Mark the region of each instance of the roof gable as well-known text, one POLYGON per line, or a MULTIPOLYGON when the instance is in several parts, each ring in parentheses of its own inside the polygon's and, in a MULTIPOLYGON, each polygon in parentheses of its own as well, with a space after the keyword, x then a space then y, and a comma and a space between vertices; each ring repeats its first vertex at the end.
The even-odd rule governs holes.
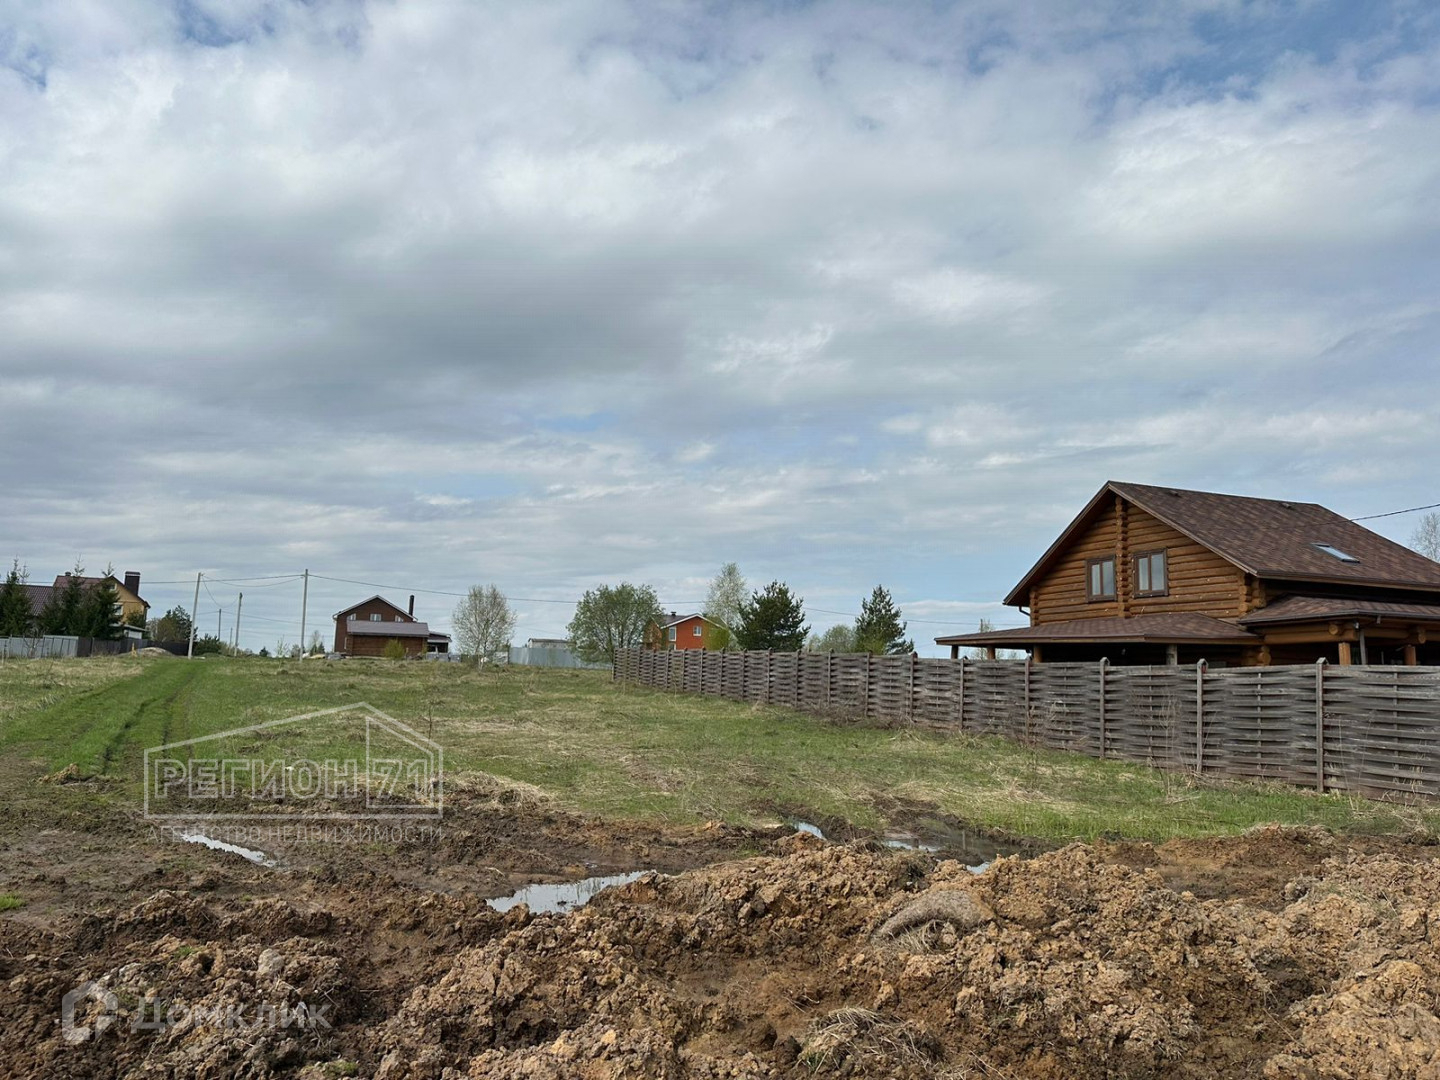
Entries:
POLYGON ((1028 603, 1028 589, 1114 496, 1118 496, 1245 571, 1259 578, 1440 591, 1440 565, 1318 504, 1282 501, 1108 481, 1005 599, 1010 606, 1028 603), (1316 545, 1327 545, 1353 557, 1353 562, 1339 558, 1316 545))
POLYGON ((404 616, 406 620, 415 621, 413 615, 382 596, 377 594, 360 602, 350 605, 334 614, 331 618, 338 620, 341 616, 377 601, 383 604, 399 615, 404 616))

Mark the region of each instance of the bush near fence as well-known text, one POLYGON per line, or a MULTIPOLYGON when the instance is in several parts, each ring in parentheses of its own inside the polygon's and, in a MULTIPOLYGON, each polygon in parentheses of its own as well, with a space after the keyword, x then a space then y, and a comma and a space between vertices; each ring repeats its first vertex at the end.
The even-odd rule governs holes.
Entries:
POLYGON ((1440 667, 1302 665, 1263 668, 1137 667, 1085 664, 800 653, 628 650, 616 655, 614 679, 670 691, 713 695, 826 715, 923 726, 943 731, 997 735, 1045 747, 1225 777, 1259 778, 1358 794, 1440 796, 1440 667))

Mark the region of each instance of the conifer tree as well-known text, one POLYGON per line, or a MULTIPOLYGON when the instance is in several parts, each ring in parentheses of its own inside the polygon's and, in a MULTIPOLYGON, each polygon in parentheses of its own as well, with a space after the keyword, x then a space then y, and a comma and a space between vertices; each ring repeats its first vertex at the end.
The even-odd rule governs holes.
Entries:
POLYGON ((855 639, 857 647, 862 651, 877 654, 899 655, 912 653, 914 649, 913 641, 905 637, 907 624, 901 620, 901 611, 895 606, 889 591, 877 584, 868 600, 862 601, 862 610, 855 624, 855 639))
POLYGON ((804 623, 803 600, 793 595, 786 584, 774 581, 762 590, 754 593, 751 599, 740 606, 740 624, 736 629, 736 638, 740 648, 748 650, 798 651, 802 649, 811 628, 804 623))

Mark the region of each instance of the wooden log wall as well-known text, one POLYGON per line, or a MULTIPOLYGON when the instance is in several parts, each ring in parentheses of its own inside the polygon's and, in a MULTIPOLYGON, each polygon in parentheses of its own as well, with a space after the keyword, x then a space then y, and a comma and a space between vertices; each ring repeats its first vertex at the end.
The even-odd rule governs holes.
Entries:
POLYGON ((801 653, 626 650, 616 654, 614 679, 670 692, 713 695, 834 717, 919 726, 966 735, 996 735, 1033 745, 1217 776, 1276 780, 1318 789, 1366 794, 1440 797, 1440 668, 1326 665, 1209 669, 1205 665, 1138 667, 1086 664, 801 653))

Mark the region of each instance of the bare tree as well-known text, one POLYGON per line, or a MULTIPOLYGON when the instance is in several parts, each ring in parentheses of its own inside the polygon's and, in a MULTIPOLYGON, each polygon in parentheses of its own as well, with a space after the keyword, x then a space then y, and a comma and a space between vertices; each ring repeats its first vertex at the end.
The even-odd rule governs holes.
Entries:
POLYGON ((711 582, 703 614, 714 626, 711 632, 711 647, 724 652, 734 647, 733 638, 735 629, 739 624, 741 604, 748 600, 748 586, 735 561, 723 565, 711 582))
POLYGON ((1434 561, 1440 561, 1440 512, 1432 512, 1423 517, 1410 538, 1409 547, 1434 561))
POLYGON ((451 621, 463 654, 476 656, 477 663, 482 664, 492 659, 497 652, 508 645, 514 633, 516 618, 504 596, 494 584, 486 586, 472 586, 468 594, 456 607, 451 621))

